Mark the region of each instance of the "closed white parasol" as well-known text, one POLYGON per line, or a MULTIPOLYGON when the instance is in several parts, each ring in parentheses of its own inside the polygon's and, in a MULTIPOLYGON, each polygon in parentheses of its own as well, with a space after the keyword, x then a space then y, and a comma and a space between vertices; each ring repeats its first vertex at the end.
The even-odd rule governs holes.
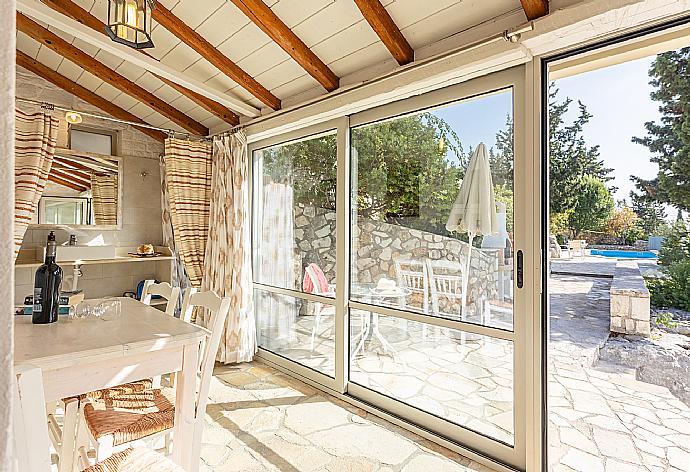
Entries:
POLYGON ((446 226, 447 230, 462 233, 467 233, 469 237, 469 248, 465 272, 463 276, 462 310, 464 318, 472 250, 472 241, 477 236, 496 234, 498 229, 494 191, 488 154, 484 144, 480 143, 474 151, 460 187, 459 193, 449 215, 446 226))

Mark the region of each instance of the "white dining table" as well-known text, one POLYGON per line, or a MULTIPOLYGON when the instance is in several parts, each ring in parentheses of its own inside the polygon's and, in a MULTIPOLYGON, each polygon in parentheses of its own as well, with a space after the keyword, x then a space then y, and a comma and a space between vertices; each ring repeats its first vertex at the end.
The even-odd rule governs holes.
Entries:
POLYGON ((14 336, 14 364, 30 364, 42 370, 46 402, 56 401, 63 398, 176 371, 176 397, 172 459, 186 470, 197 470, 199 458, 193 456, 195 438, 202 436, 194 431, 194 427, 203 427, 195 422, 196 384, 200 347, 207 330, 173 317, 131 298, 121 298, 121 316, 113 320, 93 319, 71 319, 61 314, 57 322, 50 324, 32 324, 30 315, 15 315, 14 336))

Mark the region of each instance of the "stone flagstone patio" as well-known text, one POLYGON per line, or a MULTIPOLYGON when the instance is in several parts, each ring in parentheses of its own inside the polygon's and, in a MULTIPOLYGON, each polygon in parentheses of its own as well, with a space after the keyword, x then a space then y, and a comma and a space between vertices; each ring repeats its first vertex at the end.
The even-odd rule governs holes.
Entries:
POLYGON ((606 472, 646 471, 655 472, 667 471, 678 472, 690 470, 690 407, 676 398, 666 388, 635 380, 635 371, 619 365, 596 363, 599 349, 608 338, 609 308, 608 292, 610 279, 564 275, 552 275, 550 281, 551 307, 551 336, 549 359, 549 462, 551 471, 606 472))

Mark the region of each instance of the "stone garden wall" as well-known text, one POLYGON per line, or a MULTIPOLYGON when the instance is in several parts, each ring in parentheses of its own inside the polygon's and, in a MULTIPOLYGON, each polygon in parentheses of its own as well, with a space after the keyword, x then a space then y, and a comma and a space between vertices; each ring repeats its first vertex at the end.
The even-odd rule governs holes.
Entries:
MULTIPOLYGON (((395 259, 444 260, 466 263, 469 247, 466 242, 406 227, 368 219, 360 219, 353 231, 353 245, 351 249, 356 267, 355 282, 377 282, 382 276, 395 280, 395 259)), ((314 261, 323 269, 329 281, 335 282, 335 214, 334 210, 294 205, 296 265, 301 265, 302 269, 314 261)), ((468 300, 472 301, 481 294, 489 298, 497 297, 498 261, 498 252, 494 250, 486 250, 473 248, 470 271, 468 300)))

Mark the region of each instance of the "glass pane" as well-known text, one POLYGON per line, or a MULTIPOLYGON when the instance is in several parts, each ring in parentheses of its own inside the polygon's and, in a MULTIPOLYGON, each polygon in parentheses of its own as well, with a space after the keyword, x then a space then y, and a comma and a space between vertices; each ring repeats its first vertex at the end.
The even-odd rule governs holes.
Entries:
POLYGON ((441 107, 354 128, 351 135, 353 212, 352 219, 352 275, 351 298, 362 302, 397 307, 429 315, 512 329, 513 155, 512 90, 508 90, 441 107))
POLYGON ((258 342, 260 347, 330 376, 335 377, 335 328, 334 324, 335 314, 334 306, 263 291, 255 289, 254 296, 258 342))
POLYGON ((91 132, 75 129, 70 129, 70 148, 77 151, 97 153, 103 155, 109 155, 113 154, 113 137, 110 135, 91 132))
POLYGON ((351 356, 350 377, 353 382, 448 421, 511 445, 514 441, 513 409, 513 346, 512 342, 382 315, 351 309, 350 344, 351 356))
POLYGON ((259 150, 254 152, 256 174, 255 179, 256 198, 254 206, 256 241, 254 264, 255 281, 263 284, 333 297, 336 267, 335 260, 335 212, 336 166, 337 156, 335 131, 323 135, 259 150))

